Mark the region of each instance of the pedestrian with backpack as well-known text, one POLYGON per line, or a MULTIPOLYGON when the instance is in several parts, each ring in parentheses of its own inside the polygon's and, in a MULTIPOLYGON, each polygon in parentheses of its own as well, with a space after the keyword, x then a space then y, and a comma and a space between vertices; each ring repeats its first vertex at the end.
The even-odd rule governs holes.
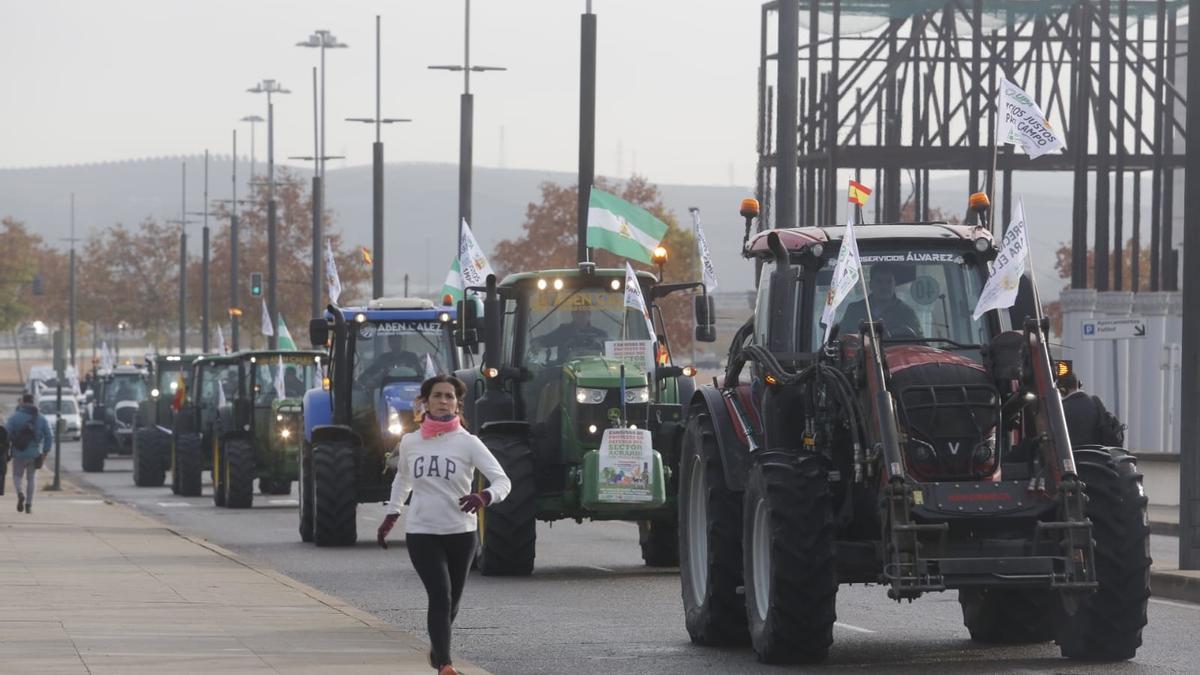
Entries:
POLYGON ((1062 405, 1068 429, 1069 438, 1073 447, 1084 445, 1100 445, 1112 447, 1124 447, 1124 425, 1104 405, 1098 396, 1088 394, 1082 390, 1081 382, 1074 372, 1070 372, 1058 379, 1057 386, 1062 398, 1062 405))
POLYGON ((31 506, 35 488, 35 474, 52 447, 53 435, 46 418, 40 414, 34 402, 33 394, 22 394, 19 405, 6 421, 5 425, 10 445, 14 486, 17 491, 17 512, 31 513, 31 506))
POLYGON ((419 432, 404 435, 399 444, 399 463, 386 517, 378 529, 377 540, 381 547, 387 548, 386 537, 394 525, 411 490, 411 500, 407 502, 406 541, 408 554, 428 594, 427 626, 431 645, 429 663, 441 675, 457 675, 450 656, 451 629, 475 552, 476 540, 476 511, 504 500, 511 488, 511 483, 501 466, 482 441, 461 425, 461 403, 468 389, 462 381, 452 376, 438 375, 423 381, 417 401, 424 405, 419 432), (470 491, 476 470, 490 480, 490 486, 477 492, 470 491))

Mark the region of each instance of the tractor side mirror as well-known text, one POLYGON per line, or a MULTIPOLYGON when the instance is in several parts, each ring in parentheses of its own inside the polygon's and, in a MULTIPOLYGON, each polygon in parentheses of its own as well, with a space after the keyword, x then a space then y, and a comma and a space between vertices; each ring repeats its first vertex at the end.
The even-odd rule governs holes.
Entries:
POLYGON ((310 320, 309 329, 310 344, 315 348, 325 348, 328 339, 329 331, 329 327, 324 318, 315 318, 310 320))
POLYGON ((695 329, 695 340, 701 342, 716 342, 715 318, 715 305, 713 297, 707 294, 702 294, 694 298, 695 329))
POLYGON ((474 298, 466 298, 457 302, 457 316, 460 324, 454 331, 454 339, 457 346, 464 348, 473 348, 479 343, 479 326, 480 320, 478 312, 478 306, 474 298))

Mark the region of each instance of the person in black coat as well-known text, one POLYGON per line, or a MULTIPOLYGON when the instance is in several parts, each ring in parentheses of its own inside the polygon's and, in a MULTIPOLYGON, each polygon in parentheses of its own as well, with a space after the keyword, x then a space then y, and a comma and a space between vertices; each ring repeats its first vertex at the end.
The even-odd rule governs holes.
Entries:
POLYGON ((1056 385, 1062 397, 1062 406, 1072 446, 1091 445, 1123 446, 1123 437, 1118 437, 1117 433, 1122 427, 1107 410, 1099 397, 1088 394, 1082 390, 1081 383, 1076 374, 1072 372, 1060 377, 1056 385))

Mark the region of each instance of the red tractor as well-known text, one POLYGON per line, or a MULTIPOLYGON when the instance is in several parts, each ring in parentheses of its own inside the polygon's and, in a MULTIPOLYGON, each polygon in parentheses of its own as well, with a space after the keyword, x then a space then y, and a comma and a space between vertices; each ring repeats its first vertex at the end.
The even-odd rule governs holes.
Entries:
POLYGON ((1048 321, 1024 315, 1014 327, 1008 312, 989 311, 977 322, 971 318, 997 248, 987 228, 934 223, 858 226, 856 231, 871 304, 868 314, 861 287, 838 308, 828 341, 820 321, 844 227, 816 227, 770 230, 749 236, 758 205, 747 199, 744 252, 759 268, 756 310, 732 340, 724 381, 699 389, 690 402, 682 450, 679 505, 681 578, 687 629, 694 643, 708 645, 751 643, 760 661, 783 663, 821 663, 831 647, 839 583, 881 584, 897 602, 954 588, 972 639, 990 643, 1058 642, 1064 657, 1093 660, 1129 660, 1140 646, 1149 593, 1149 533, 1141 475, 1131 454, 1115 447, 1071 446, 1047 344, 1048 321))

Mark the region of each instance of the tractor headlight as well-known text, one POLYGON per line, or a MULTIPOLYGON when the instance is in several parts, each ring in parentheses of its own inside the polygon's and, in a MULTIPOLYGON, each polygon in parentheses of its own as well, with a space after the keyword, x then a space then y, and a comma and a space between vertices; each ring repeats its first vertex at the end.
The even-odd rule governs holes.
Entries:
POLYGON ((156 388, 155 388, 151 390, 150 394, 152 398, 158 398, 160 394, 160 391, 156 388))
POLYGON ((399 412, 393 408, 389 408, 388 417, 388 432, 394 436, 399 436, 403 431, 403 426, 399 412))
POLYGON ((576 389, 576 399, 579 404, 602 404, 606 398, 607 390, 594 388, 580 387, 576 389))
POLYGON ((280 430, 280 435, 282 439, 286 440, 290 438, 291 434, 291 430, 285 427, 280 430))
POLYGON ((633 388, 627 388, 625 392, 625 401, 627 404, 642 403, 647 403, 649 400, 649 387, 635 387, 633 388))

